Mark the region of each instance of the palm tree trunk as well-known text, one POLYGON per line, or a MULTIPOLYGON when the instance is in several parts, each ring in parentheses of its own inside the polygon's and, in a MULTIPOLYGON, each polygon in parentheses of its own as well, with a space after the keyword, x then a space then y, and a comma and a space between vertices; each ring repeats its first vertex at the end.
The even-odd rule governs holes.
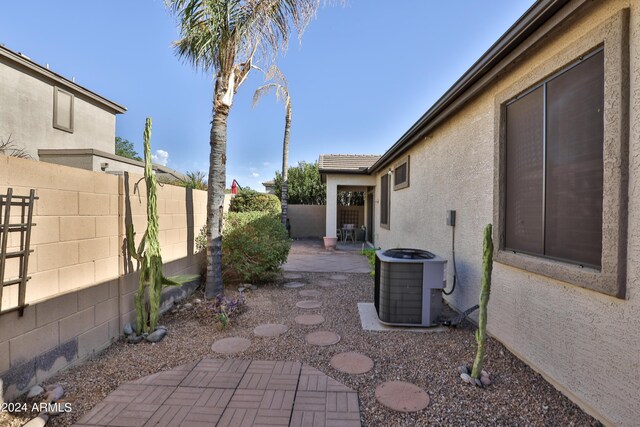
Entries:
POLYGON ((207 266, 205 292, 206 298, 211 298, 224 293, 222 278, 222 238, 223 210, 226 180, 226 157, 227 123, 229 111, 229 106, 214 101, 213 117, 210 134, 210 160, 207 208, 207 266))
POLYGON ((287 224, 288 206, 288 153, 290 137, 290 132, 292 112, 290 102, 287 107, 285 122, 285 128, 283 146, 283 151, 282 174, 283 179, 282 186, 281 202, 282 216, 282 222, 285 228, 287 224))

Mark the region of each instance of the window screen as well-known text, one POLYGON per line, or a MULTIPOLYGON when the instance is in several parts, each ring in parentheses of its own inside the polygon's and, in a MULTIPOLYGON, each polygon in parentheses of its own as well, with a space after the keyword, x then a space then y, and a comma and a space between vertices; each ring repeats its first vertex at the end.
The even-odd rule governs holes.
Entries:
POLYGON ((395 166, 394 171, 394 190, 398 190, 409 186, 409 156, 405 160, 395 166))
POLYGON ((559 258, 578 261, 593 265, 600 265, 602 246, 603 159, 603 130, 604 78, 603 53, 601 52, 582 62, 567 72, 550 81, 547 85, 547 148, 545 251, 547 255, 559 258))
POLYGON ((601 50, 545 82, 539 87, 506 106, 506 153, 505 248, 593 266, 601 266, 602 240, 603 159, 604 55, 601 50))
POLYGON ((384 174, 381 178, 380 216, 380 221, 381 225, 389 226, 389 178, 388 174, 384 174))
POLYGON ((506 171, 507 181, 506 185, 505 246, 525 252, 543 254, 543 213, 542 209, 543 187, 543 113, 542 105, 544 88, 539 88, 509 105, 506 109, 506 118, 507 122, 506 133, 507 144, 506 149, 506 171))

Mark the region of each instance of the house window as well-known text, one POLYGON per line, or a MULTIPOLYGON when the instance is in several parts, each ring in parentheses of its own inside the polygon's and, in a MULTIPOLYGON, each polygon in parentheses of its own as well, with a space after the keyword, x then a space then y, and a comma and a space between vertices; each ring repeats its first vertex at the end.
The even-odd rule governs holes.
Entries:
POLYGON ((503 246, 507 250, 551 258, 600 269, 601 265, 603 242, 603 153, 604 127, 604 51, 599 50, 558 73, 506 105, 506 181, 503 246))
POLYGON ((385 174, 381 176, 381 183, 380 190, 381 188, 380 204, 380 223, 381 227, 389 229, 390 225, 390 209, 389 186, 389 174, 385 174))
POLYGON ((53 121, 53 127, 57 129, 72 133, 74 130, 74 95, 61 89, 54 87, 54 98, 53 121))
POLYGON ((395 165, 394 170, 394 190, 397 190, 405 188, 409 186, 409 156, 408 156, 400 162, 395 165))

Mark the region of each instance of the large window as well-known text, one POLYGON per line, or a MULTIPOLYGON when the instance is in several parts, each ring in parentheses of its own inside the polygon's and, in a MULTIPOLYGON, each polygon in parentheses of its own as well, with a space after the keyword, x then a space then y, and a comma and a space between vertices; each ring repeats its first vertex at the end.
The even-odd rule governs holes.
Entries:
POLYGON ((506 177, 504 249, 552 258, 600 269, 602 255, 604 103, 604 54, 601 50, 583 58, 506 105, 506 177))
POLYGON ((390 210, 389 187, 389 174, 385 174, 381 176, 380 189, 380 223, 381 227, 386 228, 390 228, 390 210))

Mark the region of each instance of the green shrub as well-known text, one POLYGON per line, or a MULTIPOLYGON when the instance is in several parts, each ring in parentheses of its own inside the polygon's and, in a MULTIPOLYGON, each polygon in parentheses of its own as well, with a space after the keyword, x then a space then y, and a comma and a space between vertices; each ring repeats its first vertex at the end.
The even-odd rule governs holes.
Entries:
POLYGON ((206 250, 207 242, 207 230, 206 223, 200 230, 200 231, 197 237, 196 235, 195 242, 195 246, 196 252, 200 252, 204 250, 206 250))
POLYGON ((375 275, 375 257, 376 249, 369 248, 367 249, 363 249, 361 253, 363 256, 367 257, 371 270, 370 275, 373 276, 375 275))
POLYGON ((252 190, 241 190, 236 196, 232 198, 230 205, 229 212, 255 212, 253 211, 267 212, 279 215, 281 212, 281 205, 280 201, 276 195, 260 193, 252 190))
POLYGON ((273 280, 280 267, 287 259, 291 244, 288 234, 277 215, 265 212, 229 212, 225 217, 222 244, 222 258, 226 276, 238 278, 245 282, 268 282, 273 280))

